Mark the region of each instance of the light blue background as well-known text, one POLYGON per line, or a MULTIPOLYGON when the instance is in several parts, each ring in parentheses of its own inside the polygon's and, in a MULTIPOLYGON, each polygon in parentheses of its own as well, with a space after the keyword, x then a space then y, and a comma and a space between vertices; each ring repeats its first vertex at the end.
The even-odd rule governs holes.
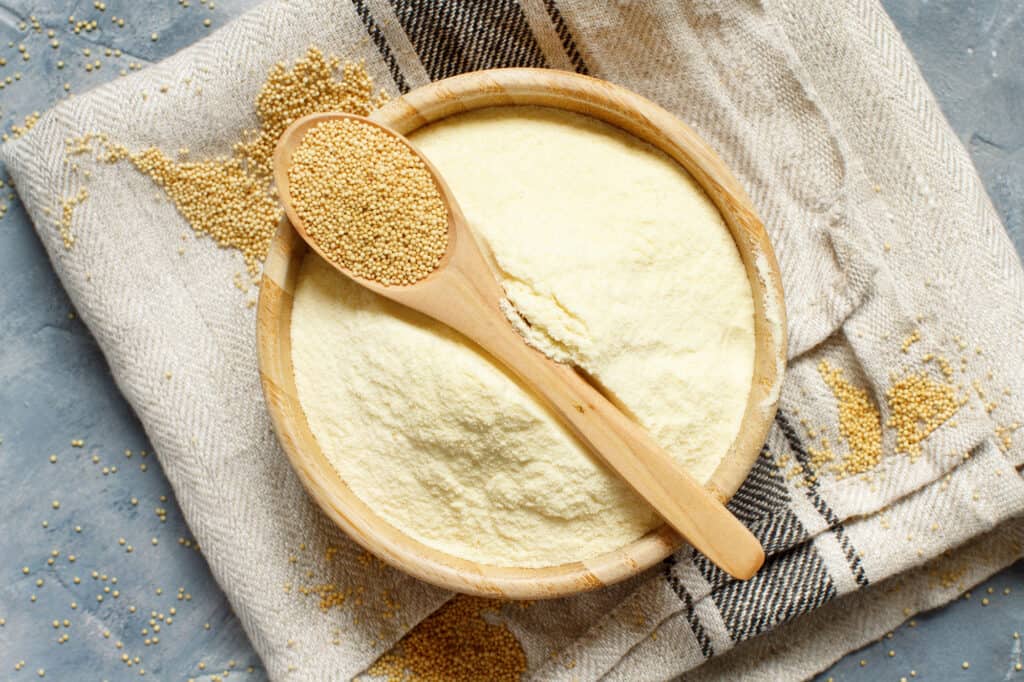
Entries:
MULTIPOLYGON (((232 678, 264 679, 257 659, 199 553, 178 543, 190 535, 156 459, 139 453, 149 448, 141 428, 119 393, 90 334, 76 318, 19 203, 14 199, 0 225, 0 619, 0 679, 37 679, 35 670, 45 668, 47 680, 128 679, 144 668, 149 679, 201 679, 237 663, 232 678), (174 607, 173 624, 161 623, 158 645, 144 646, 142 632, 154 610, 167 616, 174 607), (144 662, 129 669, 119 659, 123 652, 144 662), (72 626, 54 629, 50 622, 67 618, 72 626), (106 582, 90 577, 94 570, 109 577, 106 582), (69 446, 78 437, 86 442, 82 449, 69 446), (53 549, 59 552, 52 566, 46 565, 53 549), (14 664, 22 659, 27 666, 16 674, 14 664), (180 587, 192 598, 177 600, 180 587), (62 645, 56 641, 65 632, 71 638, 62 645), (154 511, 166 508, 165 523, 154 511), (118 471, 103 475, 104 466, 118 471)), ((1019 252, 1024 245, 1024 10, 1020 1, 885 1, 955 130, 968 148, 1019 252)), ((214 11, 195 0, 186 8, 174 1, 109 0, 101 13, 90 0, 38 2, 0 0, 0 78, 20 72, 23 77, 0 90, 0 113, 5 132, 33 111, 43 111, 63 95, 65 82, 78 94, 114 77, 131 61, 147 63, 162 59, 212 31, 256 3, 252 0, 217 0, 214 11), (99 21, 98 31, 74 35, 69 29, 68 14, 99 21), (99 71, 85 72, 83 47, 104 64, 99 71), (43 34, 18 29, 33 13, 42 25, 43 34), (120 59, 103 56, 104 46, 124 51, 120 59), (54 29, 60 48, 50 48, 47 29, 54 29), (17 45, 24 44, 32 58, 24 62, 17 45), (113 16, 126 18, 124 29, 110 23, 113 16)), ((1018 563, 987 584, 995 588, 989 607, 980 606, 985 585, 974 590, 975 596, 918 618, 916 628, 902 627, 892 637, 845 658, 823 676, 849 680, 898 679, 916 669, 919 679, 989 680, 1015 676, 1011 668, 1022 654, 1012 632, 1024 629, 1024 565, 1018 563)))

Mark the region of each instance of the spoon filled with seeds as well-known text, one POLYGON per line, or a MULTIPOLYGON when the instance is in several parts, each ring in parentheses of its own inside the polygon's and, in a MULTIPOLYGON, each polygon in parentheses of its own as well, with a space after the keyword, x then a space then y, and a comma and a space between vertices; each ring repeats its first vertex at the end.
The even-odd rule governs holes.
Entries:
POLYGON ((686 472, 642 427, 630 419, 570 365, 558 363, 528 345, 511 324, 503 309, 509 305, 501 286, 442 176, 405 138, 392 129, 356 115, 323 112, 296 120, 280 137, 273 163, 275 182, 289 221, 311 249, 349 278, 372 291, 444 323, 479 345, 543 400, 578 439, 653 508, 675 530, 725 572, 739 579, 749 579, 765 561, 759 542, 725 506, 686 472))

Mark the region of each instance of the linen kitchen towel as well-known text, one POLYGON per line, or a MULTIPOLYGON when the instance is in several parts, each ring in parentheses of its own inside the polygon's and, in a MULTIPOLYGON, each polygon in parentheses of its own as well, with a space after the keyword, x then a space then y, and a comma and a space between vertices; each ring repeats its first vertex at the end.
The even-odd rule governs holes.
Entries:
MULTIPOLYGON (((790 362, 777 418, 757 464, 730 505, 762 541, 770 558, 753 581, 735 583, 686 548, 648 574, 595 594, 523 606, 460 600, 433 620, 468 611, 485 634, 511 633, 504 669, 539 679, 665 679, 687 671, 778 679, 807 676, 923 608, 933 607, 1020 556, 1024 489, 1017 471, 1024 457, 1017 429, 1024 392, 1024 279, 1021 268, 965 151, 945 122, 896 32, 876 0, 824 3, 807 0, 599 3, 576 0, 490 0, 476 3, 399 0, 273 0, 167 61, 58 104, 25 135, 0 150, 63 284, 104 351, 119 385, 145 425, 197 540, 274 680, 343 680, 359 674, 452 596, 381 565, 341 534, 308 499, 274 438, 258 381, 251 285, 242 255, 194 232, 164 190, 131 163, 95 163, 68 156, 85 135, 102 134, 131 150, 187 148, 195 161, 225 155, 258 123, 254 102, 273 64, 291 65, 312 47, 358 62, 392 95, 465 71, 506 65, 568 69, 613 81, 655 100, 695 128, 735 171, 766 224, 780 262, 789 314, 790 362)), ((394 666, 420 667, 400 649, 385 658, 394 666)))

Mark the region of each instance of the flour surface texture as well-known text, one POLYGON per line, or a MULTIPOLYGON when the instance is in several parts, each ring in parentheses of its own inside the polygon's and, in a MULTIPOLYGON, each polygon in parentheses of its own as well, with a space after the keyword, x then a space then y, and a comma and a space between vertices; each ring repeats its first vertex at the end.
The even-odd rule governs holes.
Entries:
MULTIPOLYGON (((706 480, 726 453, 740 426, 753 371, 754 343, 752 293, 737 250, 717 210, 691 177, 665 154, 613 127, 581 115, 535 107, 500 107, 461 114, 417 131, 410 138, 440 170, 497 268, 510 301, 528 323, 527 340, 554 358, 577 364, 699 480, 706 480)), ((507 566, 546 566, 579 560, 621 547, 659 525, 658 516, 571 437, 535 398, 483 352, 446 327, 361 289, 314 256, 304 262, 295 297, 292 324, 293 363, 299 396, 312 431, 326 456, 355 493, 389 522, 429 546, 482 563, 507 566)))

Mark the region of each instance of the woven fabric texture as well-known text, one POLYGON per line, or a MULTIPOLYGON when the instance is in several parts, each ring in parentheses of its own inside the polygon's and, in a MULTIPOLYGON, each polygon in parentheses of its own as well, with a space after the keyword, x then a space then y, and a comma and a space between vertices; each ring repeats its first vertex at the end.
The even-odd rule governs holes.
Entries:
POLYGON ((666 679, 711 661, 697 673, 779 680, 807 676, 921 608, 935 605, 1020 556, 1024 450, 1013 434, 1024 396, 1024 274, 964 149, 949 129, 895 30, 875 0, 827 3, 804 0, 615 3, 545 0, 434 3, 409 0, 273 0, 163 63, 58 104, 25 136, 0 149, 63 284, 104 351, 119 385, 145 425, 196 538, 273 679, 332 680, 356 676, 451 595, 369 560, 308 499, 275 440, 262 399, 255 358, 254 311, 230 281, 245 267, 239 255, 200 238, 177 254, 189 226, 150 181, 127 164, 98 165, 87 180, 64 163, 66 138, 101 131, 131 148, 191 149, 194 157, 225 154, 256 121, 252 103, 271 65, 301 57, 309 45, 365 64, 380 85, 394 94, 464 71, 503 66, 536 66, 572 70, 616 82, 658 102, 695 128, 736 172, 768 228, 782 271, 789 317, 790 363, 777 418, 757 465, 730 505, 763 542, 770 559, 754 580, 738 584, 687 549, 644 576, 601 592, 497 613, 523 646, 530 676, 540 679, 666 679), (964 403, 912 452, 899 445, 890 395, 902 378, 920 373, 953 387, 964 403), (836 476, 825 463, 844 460, 852 446, 842 433, 843 406, 822 370, 826 368, 880 409, 881 462, 862 475, 836 476), (58 227, 62 201, 84 186, 90 196, 72 212, 73 248, 64 248, 58 227), (364 596, 363 606, 318 609, 322 585, 364 596), (370 605, 384 593, 401 606, 397 614, 370 605), (193 85, 148 98, 169 82, 193 85))

